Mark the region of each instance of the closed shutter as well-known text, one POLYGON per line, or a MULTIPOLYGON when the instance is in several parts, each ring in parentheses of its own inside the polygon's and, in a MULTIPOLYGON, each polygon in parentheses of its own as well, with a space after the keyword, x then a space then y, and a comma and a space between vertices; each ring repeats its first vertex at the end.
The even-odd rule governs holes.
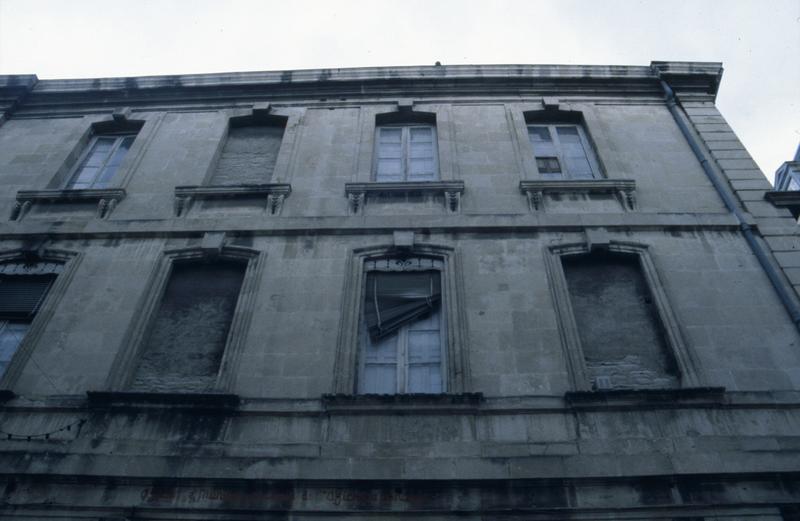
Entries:
POLYGON ((39 309, 56 275, 40 275, 28 276, 0 275, 0 319, 9 320, 31 319, 39 309))

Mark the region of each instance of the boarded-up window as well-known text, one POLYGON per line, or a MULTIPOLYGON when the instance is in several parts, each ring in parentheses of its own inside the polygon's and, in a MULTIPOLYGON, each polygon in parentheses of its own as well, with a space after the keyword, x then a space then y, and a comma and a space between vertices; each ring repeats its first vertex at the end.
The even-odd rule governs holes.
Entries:
POLYGON ((398 126, 378 126, 377 133, 375 176, 376 182, 429 181, 434 181, 439 179, 437 160, 436 135, 435 127, 431 125, 408 125, 398 126))
POLYGON ((611 253, 595 253, 587 255, 564 257, 562 261, 569 291, 571 304, 578 330, 589 377, 596 388, 669 388, 679 385, 677 366, 668 345, 659 316, 640 266, 637 256, 611 253))
POLYGON ((230 125, 227 138, 210 182, 215 185, 242 184, 261 184, 269 182, 276 164, 277 158, 284 132, 284 126, 278 125, 254 125, 238 126, 230 125))
POLYGON ((212 389, 216 380, 245 272, 245 264, 229 261, 222 261, 209 264, 179 263, 174 266, 163 297, 146 340, 132 386, 133 390, 164 391, 206 391, 212 389))
POLYGON ((440 393, 444 391, 442 372, 441 295, 440 271, 388 272, 372 271, 367 274, 364 307, 364 319, 365 327, 358 392, 384 394, 407 393, 440 393))
POLYGON ((0 265, 0 378, 4 373, 23 340, 33 319, 40 308, 61 267, 57 264, 45 263, 38 265, 32 265, 7 263, 0 265))

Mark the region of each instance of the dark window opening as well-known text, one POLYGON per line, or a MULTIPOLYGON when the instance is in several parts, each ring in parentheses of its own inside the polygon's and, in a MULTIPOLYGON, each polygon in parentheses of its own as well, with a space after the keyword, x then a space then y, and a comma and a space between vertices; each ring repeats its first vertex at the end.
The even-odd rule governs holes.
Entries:
POLYGON ((0 377, 4 374, 14 355, 23 341, 33 319, 40 308, 56 276, 55 274, 30 275, 12 275, 0 274, 0 377))

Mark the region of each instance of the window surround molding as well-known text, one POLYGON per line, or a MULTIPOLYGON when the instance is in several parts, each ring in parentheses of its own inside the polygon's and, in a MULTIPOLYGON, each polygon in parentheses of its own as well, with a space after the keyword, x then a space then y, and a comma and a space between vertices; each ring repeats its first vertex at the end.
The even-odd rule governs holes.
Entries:
POLYGON ((56 173, 44 189, 18 191, 10 220, 19 221, 37 204, 52 203, 96 202, 95 218, 106 219, 125 196, 128 183, 141 162, 145 151, 155 135, 163 119, 163 114, 137 119, 131 119, 132 110, 127 107, 121 107, 108 114, 84 116, 85 129, 56 173), (90 144, 96 135, 111 132, 118 132, 124 130, 137 130, 136 137, 114 176, 112 186, 101 188, 75 189, 66 187, 88 153, 90 144))
POLYGON ((635 180, 608 178, 602 155, 601 147, 596 146, 592 129, 599 126, 592 106, 587 104, 573 103, 560 103, 556 97, 543 97, 541 103, 526 110, 519 110, 515 107, 508 107, 508 115, 514 134, 520 169, 520 192, 526 196, 530 212, 541 212, 547 210, 547 198, 552 197, 566 197, 581 195, 589 199, 595 196, 614 195, 619 202, 621 211, 628 212, 638 210, 635 180), (585 139, 593 154, 592 166, 597 169, 598 176, 594 179, 542 179, 538 171, 535 157, 532 152, 528 135, 528 124, 563 122, 581 127, 585 139))
POLYGON ((224 234, 206 234, 200 247, 191 247, 164 251, 161 257, 154 265, 137 306, 137 310, 126 331, 103 390, 122 392, 128 391, 132 382, 137 363, 143 353, 145 341, 163 297, 174 265, 178 262, 212 262, 217 259, 233 260, 246 263, 246 268, 216 379, 212 394, 226 391, 231 387, 251 323, 253 307, 262 272, 264 254, 254 249, 224 245, 224 234))
POLYGON ((39 309, 31 322, 30 326, 0 381, 0 389, 12 389, 33 353, 47 325, 53 316, 58 305, 70 284, 83 257, 83 253, 47 248, 41 243, 28 248, 0 252, 0 264, 21 262, 26 263, 56 263, 61 265, 61 270, 55 279, 39 309))
POLYGON ((453 122, 449 104, 428 103, 418 100, 404 98, 398 99, 390 111, 385 104, 373 106, 366 105, 361 107, 359 113, 360 137, 355 158, 353 181, 345 185, 349 215, 361 215, 370 198, 374 196, 397 194, 432 195, 443 195, 446 213, 459 213, 461 197, 464 190, 464 182, 458 179, 453 122), (375 178, 377 155, 376 149, 380 125, 399 125, 416 123, 424 124, 433 126, 438 170, 438 181, 426 181, 376 182, 375 178))
POLYGON ((571 380, 571 386, 573 391, 592 391, 586 367, 578 329, 561 260, 565 256, 589 254, 596 249, 636 256, 662 325, 667 345, 675 359, 679 374, 680 388, 700 387, 703 381, 700 365, 685 342, 678 322, 649 251, 648 245, 631 242, 601 240, 591 241, 591 237, 588 233, 590 239, 586 242, 561 244, 545 247, 544 255, 546 270, 550 281, 551 295, 555 305, 561 341, 571 380))
POLYGON ((452 247, 416 243, 411 246, 382 245, 355 249, 348 257, 342 303, 333 380, 334 394, 351 395, 356 394, 356 382, 359 369, 359 353, 361 346, 361 324, 367 272, 366 265, 369 261, 415 257, 427 257, 441 262, 442 308, 442 317, 444 321, 444 366, 442 372, 448 394, 458 394, 466 392, 470 387, 470 376, 466 327, 466 313, 463 302, 463 283, 458 252, 452 247))
POLYGON ((586 103, 565 102, 561 103, 559 99, 554 97, 543 97, 539 103, 511 104, 507 106, 507 116, 512 132, 512 138, 518 158, 518 163, 520 170, 520 180, 541 180, 529 140, 528 125, 540 122, 544 124, 563 121, 569 123, 579 125, 583 128, 585 136, 594 153, 598 169, 597 181, 607 177, 607 173, 604 162, 601 147, 596 146, 594 131, 601 123, 597 120, 593 105, 586 103))
POLYGON ((198 200, 215 199, 263 198, 265 202, 264 210, 269 215, 280 215, 286 198, 291 194, 291 186, 288 181, 296 147, 297 131, 301 117, 298 112, 276 110, 272 104, 266 102, 254 103, 251 109, 220 110, 220 115, 224 122, 224 129, 219 139, 213 156, 208 165, 201 184, 176 186, 174 192, 174 211, 176 217, 184 217, 192 210, 194 202, 198 200), (280 127, 284 130, 276 161, 268 183, 248 183, 217 185, 211 183, 232 126, 247 126, 250 125, 262 125, 280 127))

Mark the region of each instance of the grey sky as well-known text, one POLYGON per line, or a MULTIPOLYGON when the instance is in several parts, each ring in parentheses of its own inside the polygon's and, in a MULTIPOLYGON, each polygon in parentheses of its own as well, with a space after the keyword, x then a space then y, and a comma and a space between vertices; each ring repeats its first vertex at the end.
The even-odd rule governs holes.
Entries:
POLYGON ((780 163, 791 158, 800 140, 800 0, 605 0, 540 1, 524 0, 374 0, 370 1, 144 0, 0 0, 0 74, 36 73, 41 79, 395 65, 493 63, 541 63, 647 65, 652 60, 722 61, 726 70, 717 102, 721 110, 770 180, 780 163))

